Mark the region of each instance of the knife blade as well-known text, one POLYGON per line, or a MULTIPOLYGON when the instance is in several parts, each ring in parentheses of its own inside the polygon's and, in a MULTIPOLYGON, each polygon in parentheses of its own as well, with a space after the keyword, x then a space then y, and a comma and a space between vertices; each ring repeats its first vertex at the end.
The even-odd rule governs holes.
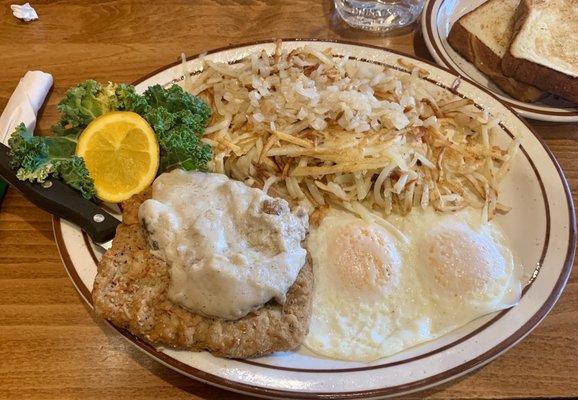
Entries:
POLYGON ((120 224, 119 220, 93 202, 84 198, 79 192, 56 179, 49 178, 42 184, 19 180, 14 169, 10 165, 9 147, 0 143, 0 176, 24 195, 27 199, 40 208, 50 213, 73 223, 87 233, 94 243, 106 249, 110 247, 116 231, 116 227, 120 224))

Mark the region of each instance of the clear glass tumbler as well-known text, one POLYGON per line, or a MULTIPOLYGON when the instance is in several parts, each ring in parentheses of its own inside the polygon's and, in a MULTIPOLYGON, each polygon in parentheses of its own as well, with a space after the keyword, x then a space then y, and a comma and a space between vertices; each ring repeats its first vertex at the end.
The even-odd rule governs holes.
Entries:
POLYGON ((390 30, 404 27, 414 22, 422 11, 425 0, 334 0, 336 10, 346 23, 355 28, 378 32, 385 32, 390 30))

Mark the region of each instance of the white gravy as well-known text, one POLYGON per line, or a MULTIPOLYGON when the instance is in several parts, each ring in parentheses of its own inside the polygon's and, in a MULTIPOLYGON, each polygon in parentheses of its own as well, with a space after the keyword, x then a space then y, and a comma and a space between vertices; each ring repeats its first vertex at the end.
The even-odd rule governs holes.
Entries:
POLYGON ((294 282, 306 259, 306 251, 301 245, 308 229, 308 214, 299 208, 292 214, 286 201, 266 195, 262 190, 249 187, 220 174, 175 170, 159 176, 153 184, 152 199, 146 200, 139 209, 139 218, 147 236, 152 253, 166 262, 170 268, 170 285, 168 295, 171 300, 196 313, 227 319, 238 319, 272 299, 284 304, 287 291, 294 282))

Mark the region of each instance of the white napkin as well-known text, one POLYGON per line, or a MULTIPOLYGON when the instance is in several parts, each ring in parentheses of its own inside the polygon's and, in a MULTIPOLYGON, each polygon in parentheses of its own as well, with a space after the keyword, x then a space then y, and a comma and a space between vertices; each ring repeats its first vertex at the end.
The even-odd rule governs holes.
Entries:
POLYGON ((37 13, 33 7, 28 3, 21 5, 11 5, 11 9, 15 17, 28 22, 33 20, 37 20, 39 18, 37 13))
POLYGON ((53 78, 51 74, 40 71, 28 71, 21 80, 10 98, 0 118, 0 141, 8 146, 8 140, 18 124, 22 122, 26 125, 29 130, 33 132, 35 128, 37 115, 38 111, 44 102, 45 98, 53 83, 53 78))

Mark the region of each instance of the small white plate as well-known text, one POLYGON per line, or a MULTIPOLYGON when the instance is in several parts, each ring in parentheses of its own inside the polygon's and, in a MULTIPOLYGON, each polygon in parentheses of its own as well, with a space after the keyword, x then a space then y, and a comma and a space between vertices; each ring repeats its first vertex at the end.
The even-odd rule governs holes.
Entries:
POLYGON ((575 104, 561 100, 557 100, 550 96, 544 100, 533 103, 527 103, 516 100, 502 91, 472 64, 460 56, 447 42, 447 38, 453 23, 462 16, 485 2, 487 0, 427 0, 422 16, 422 32, 426 44, 433 58, 441 65, 447 67, 461 75, 471 79, 495 93, 504 103, 513 108, 524 117, 545 121, 558 122, 578 122, 578 108, 575 104))
MULTIPOLYGON (((118 332, 147 354, 171 368, 195 379, 235 391, 272 398, 331 399, 377 398, 403 394, 433 386, 462 375, 482 366, 505 351, 527 335, 546 315, 561 294, 572 267, 576 240, 574 209, 567 182, 553 156, 530 127, 491 93, 463 78, 457 90, 459 96, 472 99, 481 109, 487 109, 501 121, 499 139, 502 145, 510 143, 514 132, 521 140, 521 154, 502 187, 503 201, 514 208, 508 215, 498 217, 498 221, 510 238, 512 246, 531 275, 538 265, 542 267, 535 280, 526 287, 520 303, 513 308, 483 317, 443 337, 387 358, 369 363, 346 362, 320 358, 302 348, 297 351, 248 360, 236 360, 213 357, 207 352, 189 352, 157 348, 118 328, 118 332)), ((448 90, 456 78, 454 73, 431 64, 380 48, 339 42, 285 40, 283 45, 289 49, 309 45, 321 49, 332 48, 334 53, 364 62, 390 66, 401 74, 408 74, 407 65, 411 63, 430 72, 423 80, 430 90, 448 90)), ((54 219, 53 223, 56 240, 66 269, 82 297, 92 306, 91 293, 101 253, 78 228, 67 222, 54 219)), ((253 52, 263 50, 273 52, 276 44, 267 42, 240 46, 208 52, 206 58, 219 62, 233 62, 253 52)), ((179 63, 163 68, 138 81, 137 90, 142 91, 154 83, 169 86, 183 81, 183 68, 179 63)), ((194 57, 188 63, 188 71, 198 71, 201 63, 194 57)))

